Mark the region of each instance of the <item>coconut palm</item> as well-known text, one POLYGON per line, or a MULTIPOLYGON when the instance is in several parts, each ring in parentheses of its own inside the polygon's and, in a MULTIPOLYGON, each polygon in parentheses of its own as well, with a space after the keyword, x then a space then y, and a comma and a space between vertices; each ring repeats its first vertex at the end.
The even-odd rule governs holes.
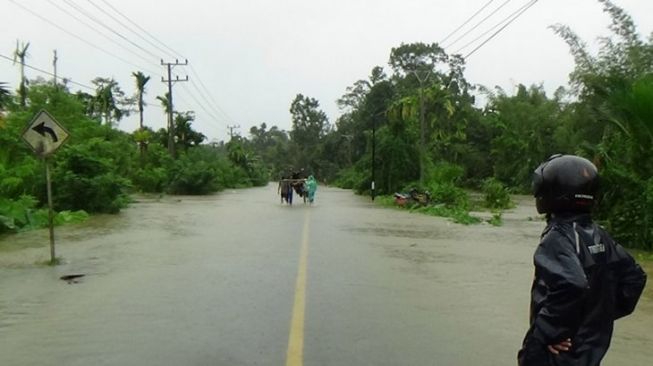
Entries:
POLYGON ((27 91, 27 81, 25 78, 24 69, 25 63, 25 59, 27 56, 27 50, 29 47, 30 43, 22 43, 22 47, 17 40, 16 48, 14 52, 14 63, 18 60, 20 60, 20 84, 18 90, 20 105, 24 107, 26 105, 27 91))
POLYGON ((4 110, 8 104, 10 99, 10 94, 9 90, 5 87, 6 83, 4 82, 0 82, 0 110, 4 110))
POLYGON ((139 125, 140 129, 143 129, 143 115, 145 103, 143 99, 145 92, 145 86, 151 78, 150 76, 147 76, 140 71, 132 73, 136 80, 137 94, 136 96, 137 100, 137 104, 140 117, 139 120, 139 125))

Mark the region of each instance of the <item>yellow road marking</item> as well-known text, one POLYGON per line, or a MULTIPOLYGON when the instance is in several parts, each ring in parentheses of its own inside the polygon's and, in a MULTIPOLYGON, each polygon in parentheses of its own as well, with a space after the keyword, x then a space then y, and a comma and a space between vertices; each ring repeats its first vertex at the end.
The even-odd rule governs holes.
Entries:
POLYGON ((307 269, 308 243, 309 234, 310 210, 305 214, 298 272, 296 282, 295 294, 290 331, 287 353, 286 366, 303 366, 304 329, 305 317, 305 304, 307 269))

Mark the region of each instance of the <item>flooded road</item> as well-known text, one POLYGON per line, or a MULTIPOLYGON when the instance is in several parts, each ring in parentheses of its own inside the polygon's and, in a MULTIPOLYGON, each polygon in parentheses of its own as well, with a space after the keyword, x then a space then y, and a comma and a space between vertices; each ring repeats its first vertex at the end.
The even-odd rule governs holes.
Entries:
MULTIPOLYGON (((503 227, 484 225, 462 226, 441 219, 381 208, 347 191, 320 187, 315 207, 298 204, 293 207, 279 205, 275 186, 228 192, 208 197, 183 197, 139 201, 119 215, 95 217, 84 224, 57 228, 58 253, 66 263, 53 268, 34 264, 49 259, 46 230, 4 238, 0 244, 0 365, 389 365, 512 365, 527 326, 532 254, 544 222, 531 219, 535 208, 524 204, 504 215, 503 227), (60 280, 60 276, 82 274, 75 284, 60 280)), ((649 365, 653 356, 653 297, 650 286, 633 316, 617 322, 613 344, 603 365, 649 365)))

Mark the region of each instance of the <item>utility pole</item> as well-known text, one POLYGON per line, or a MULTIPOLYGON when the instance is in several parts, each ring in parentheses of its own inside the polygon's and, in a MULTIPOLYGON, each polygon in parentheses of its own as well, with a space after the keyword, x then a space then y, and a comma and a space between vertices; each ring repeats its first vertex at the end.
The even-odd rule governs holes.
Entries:
POLYGON ((372 174, 371 185, 371 198, 373 202, 375 199, 375 144, 376 140, 375 137, 376 125, 376 121, 378 114, 378 113, 373 117, 372 124, 372 169, 371 176, 372 174))
POLYGON ((423 94, 424 84, 429 78, 432 72, 427 70, 425 74, 421 75, 417 71, 413 71, 419 83, 420 88, 419 92, 420 108, 420 183, 424 183, 425 178, 426 158, 426 133, 425 114, 425 110, 423 94))
POLYGON ((175 130, 173 114, 174 114, 173 100, 172 87, 173 83, 180 82, 188 81, 189 79, 187 75, 185 79, 181 79, 177 75, 174 80, 172 77, 172 71, 173 67, 178 66, 185 66, 189 64, 187 59, 184 63, 180 63, 177 59, 174 63, 170 62, 167 63, 161 60, 161 65, 167 67, 167 79, 162 77, 161 82, 167 82, 168 86, 168 101, 169 105, 168 116, 168 149, 170 154, 173 158, 176 156, 175 147, 175 130))
POLYGON ((54 84, 55 89, 57 89, 58 86, 57 81, 57 63, 58 59, 57 52, 56 48, 53 52, 54 56, 53 58, 54 84))
POLYGON ((233 138, 235 134, 234 131, 235 129, 239 129, 241 127, 238 125, 228 125, 227 127, 229 130, 230 139, 234 139, 233 138))

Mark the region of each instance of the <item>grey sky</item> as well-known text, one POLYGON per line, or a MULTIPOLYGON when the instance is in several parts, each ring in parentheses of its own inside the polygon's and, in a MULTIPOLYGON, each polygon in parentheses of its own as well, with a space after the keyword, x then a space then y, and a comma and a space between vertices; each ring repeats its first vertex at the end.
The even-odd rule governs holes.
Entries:
MULTIPOLYGON (((194 110, 198 116, 194 127, 212 139, 226 139, 228 124, 240 124, 240 133, 247 136, 250 126, 264 123, 290 129, 289 105, 297 92, 317 98, 333 124, 339 114, 335 101, 356 80, 366 78, 374 65, 387 66, 390 49, 404 42, 439 42, 489 0, 454 1, 434 0, 332 0, 328 1, 300 0, 268 1, 264 0, 172 1, 112 0, 111 5, 179 53, 187 57, 194 68, 180 67, 175 70, 182 77, 188 74, 194 82, 175 85, 175 106, 177 110, 194 110), (202 83, 210 90, 211 96, 201 97, 202 83)), ((542 83, 549 92, 566 83, 573 64, 565 43, 546 27, 556 23, 567 24, 595 49, 597 36, 607 35, 608 19, 597 0, 540 0, 505 30, 469 58, 466 75, 468 81, 491 87, 498 84, 510 93, 514 84, 542 83)), ((52 50, 57 48, 59 56, 59 74, 86 85, 96 76, 114 77, 129 95, 135 90, 131 73, 136 67, 111 57, 47 23, 8 0, 0 0, 0 54, 11 57, 17 40, 31 42, 27 64, 51 71, 52 50)), ((29 9, 93 44, 138 66, 147 74, 152 74, 146 99, 151 102, 146 111, 146 124, 156 129, 165 126, 165 118, 154 98, 166 92, 159 76, 165 74, 158 59, 173 60, 117 24, 93 4, 116 16, 103 0, 14 0, 29 9), (148 55, 79 13, 69 4, 74 4, 157 56, 148 55), (110 42, 56 7, 53 3, 97 28, 116 42, 110 42), (144 59, 128 52, 125 47, 143 55, 144 59)), ((614 0, 633 17, 641 34, 649 35, 653 27, 653 0, 614 0)), ((512 0, 470 35, 446 49, 452 53, 529 1, 512 0)), ((9 61, 0 59, 0 79, 15 87, 19 69, 9 61)), ((467 27, 443 44, 447 45, 484 16, 508 0, 496 0, 467 27)), ((131 117, 120 122, 120 129, 134 131, 138 119, 131 117)), ((27 70, 28 77, 46 76, 32 70, 27 70)), ((461 51, 466 55, 478 42, 461 51)))

